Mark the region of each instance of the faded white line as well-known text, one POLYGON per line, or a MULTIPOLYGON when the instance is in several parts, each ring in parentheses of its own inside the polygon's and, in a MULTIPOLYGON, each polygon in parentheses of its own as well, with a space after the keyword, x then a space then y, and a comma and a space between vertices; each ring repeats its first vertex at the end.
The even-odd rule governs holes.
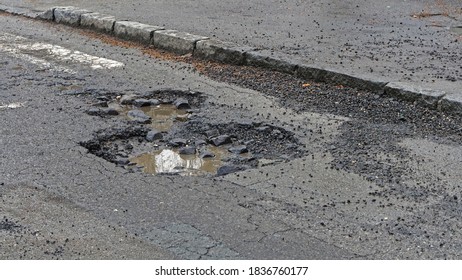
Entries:
POLYGON ((0 109, 15 109, 20 108, 24 106, 24 103, 23 103, 15 102, 17 103, 12 103, 4 105, 0 105, 0 109))
POLYGON ((120 62, 83 53, 83 52, 72 50, 59 46, 45 43, 31 42, 26 38, 7 33, 0 34, 0 50, 14 56, 14 57, 28 61, 44 68, 67 72, 74 72, 66 67, 60 66, 56 66, 48 60, 64 63, 74 63, 88 66, 93 69, 110 69, 124 66, 124 64, 120 62))
POLYGON ((12 56, 21 60, 26 61, 35 65, 38 65, 41 69, 46 70, 51 70, 59 72, 63 72, 72 74, 76 74, 76 72, 68 68, 61 66, 54 65, 43 59, 38 58, 31 55, 22 53, 17 49, 0 44, 0 51, 8 53, 12 56))

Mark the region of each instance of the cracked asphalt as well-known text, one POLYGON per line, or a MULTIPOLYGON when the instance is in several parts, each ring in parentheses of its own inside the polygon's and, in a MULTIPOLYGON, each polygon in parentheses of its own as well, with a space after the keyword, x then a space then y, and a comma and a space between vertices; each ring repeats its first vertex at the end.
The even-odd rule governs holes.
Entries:
MULTIPOLYGON (((43 42, 124 63, 124 67, 94 70, 87 65, 71 62, 49 61, 54 65, 71 68, 69 73, 32 64, 20 57, 0 51, 0 103, 23 105, 16 108, 1 108, 0 145, 0 248, 0 259, 308 259, 459 259, 462 251, 461 216, 461 139, 460 116, 447 115, 366 92, 298 80, 284 75, 250 67, 231 67, 161 54, 153 56, 151 51, 121 42, 105 40, 83 31, 7 15, 0 15, 1 32, 23 37, 30 42, 43 42), (87 113, 97 98, 166 89, 201 92, 204 96, 200 120, 215 124, 244 121, 262 122, 291 131, 305 153, 301 157, 289 156, 225 176, 196 176, 150 175, 119 166, 93 154, 79 144, 92 139, 97 131, 130 125, 124 118, 92 116, 87 113), (372 107, 364 107, 360 100, 371 100, 372 107)), ((39 52, 28 55, 43 57, 39 52)))

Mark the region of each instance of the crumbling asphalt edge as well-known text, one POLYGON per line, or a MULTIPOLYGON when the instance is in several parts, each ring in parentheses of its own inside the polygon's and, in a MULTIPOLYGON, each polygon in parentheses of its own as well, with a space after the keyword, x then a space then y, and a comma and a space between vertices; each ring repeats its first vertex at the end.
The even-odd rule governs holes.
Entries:
POLYGON ((114 16, 102 14, 71 6, 65 7, 54 7, 44 11, 33 11, 26 9, 0 5, 0 11, 29 18, 46 20, 77 27, 81 27, 104 33, 123 39, 133 41, 157 48, 173 52, 180 55, 190 54, 196 57, 208 60, 221 62, 226 64, 256 66, 290 74, 303 79, 339 85, 344 85, 364 90, 368 90, 384 95, 411 102, 415 102, 427 107, 441 111, 462 114, 462 94, 448 94, 443 91, 420 87, 416 84, 392 81, 385 78, 368 75, 349 73, 335 69, 331 69, 305 63, 284 54, 266 50, 262 50, 206 37, 137 22, 123 20, 119 21, 114 16))

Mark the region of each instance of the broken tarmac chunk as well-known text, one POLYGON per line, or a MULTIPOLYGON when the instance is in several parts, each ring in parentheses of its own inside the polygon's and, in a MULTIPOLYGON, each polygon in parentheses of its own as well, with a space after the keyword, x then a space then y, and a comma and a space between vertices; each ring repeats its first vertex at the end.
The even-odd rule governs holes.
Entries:
POLYGON ((156 140, 162 140, 163 138, 163 134, 160 132, 154 129, 150 131, 149 131, 146 137, 146 140, 150 142, 152 142, 156 140))
POLYGON ((232 143, 231 137, 227 135, 223 135, 213 138, 210 140, 213 145, 215 146, 219 146, 232 143))
POLYGON ((204 158, 211 158, 215 157, 215 154, 209 151, 204 151, 200 153, 199 157, 203 159, 204 158))
POLYGON ((127 115, 131 120, 139 123, 146 124, 151 122, 151 118, 142 111, 140 110, 130 110, 127 114, 127 115))
POLYGON ((228 151, 234 154, 240 154, 247 153, 248 151, 247 147, 244 145, 238 145, 240 146, 235 146, 228 149, 228 151))
POLYGON ((179 98, 177 99, 176 99, 173 103, 177 109, 189 109, 191 108, 188 100, 187 100, 183 98, 179 98))
POLYGON ((88 113, 86 114, 93 116, 100 115, 101 113, 101 109, 99 108, 91 108, 85 112, 88 113))
POLYGON ((179 154, 182 155, 194 155, 196 152, 196 148, 193 146, 188 146, 186 147, 180 148, 179 150, 179 154))
POLYGON ((151 104, 150 100, 146 99, 136 99, 134 100, 133 100, 132 104, 137 107, 143 107, 150 106, 151 104))
POLYGON ((208 143, 204 140, 200 139, 195 141, 195 145, 198 146, 206 145, 208 143))
POLYGON ((169 141, 169 143, 170 145, 175 147, 184 146, 187 144, 187 140, 182 138, 175 138, 169 141))
POLYGON ((120 104, 125 105, 131 105, 134 101, 135 100, 139 98, 139 96, 134 94, 125 94, 127 95, 123 95, 120 100, 120 104))

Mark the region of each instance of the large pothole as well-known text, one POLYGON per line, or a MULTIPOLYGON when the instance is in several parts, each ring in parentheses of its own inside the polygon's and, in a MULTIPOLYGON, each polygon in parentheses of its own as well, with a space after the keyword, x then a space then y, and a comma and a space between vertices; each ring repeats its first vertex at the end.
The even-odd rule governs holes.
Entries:
POLYGON ((282 128, 262 122, 250 121, 233 121, 228 115, 222 118, 231 121, 217 123, 216 120, 210 120, 207 113, 210 108, 203 108, 203 94, 179 91, 157 91, 142 96, 134 95, 124 95, 102 102, 95 103, 97 107, 90 109, 89 114, 107 117, 118 117, 124 128, 114 128, 98 131, 92 140, 80 143, 92 153, 118 165, 131 170, 138 170, 152 174, 207 175, 224 175, 264 164, 297 158, 304 155, 304 151, 294 134, 282 128))

